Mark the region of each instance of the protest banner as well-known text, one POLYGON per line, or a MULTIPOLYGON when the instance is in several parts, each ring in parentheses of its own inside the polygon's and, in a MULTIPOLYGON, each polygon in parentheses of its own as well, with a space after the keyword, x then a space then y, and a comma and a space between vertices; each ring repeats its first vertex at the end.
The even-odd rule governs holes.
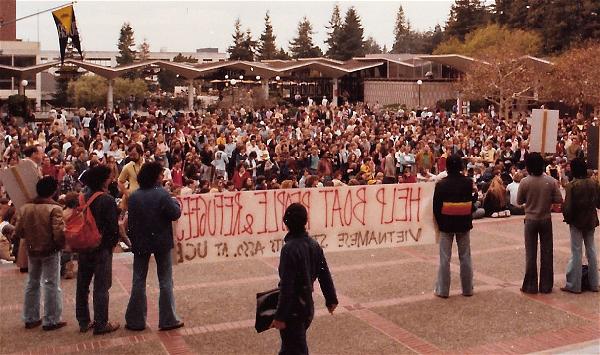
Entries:
POLYGON ((532 112, 532 116, 529 120, 529 124, 531 125, 531 135, 529 148, 531 152, 538 152, 543 155, 547 153, 556 153, 557 136, 559 119, 559 110, 533 109, 532 112))
POLYGON ((175 228, 176 259, 178 263, 203 262, 244 259, 258 257, 278 256, 283 245, 286 229, 282 219, 285 209, 292 203, 301 203, 307 208, 309 217, 307 228, 310 234, 327 252, 334 251, 368 249, 431 244, 435 243, 435 227, 432 206, 434 183, 419 183, 415 184, 401 184, 335 187, 308 189, 265 190, 257 191, 231 192, 178 196, 182 209, 182 215, 175 228))

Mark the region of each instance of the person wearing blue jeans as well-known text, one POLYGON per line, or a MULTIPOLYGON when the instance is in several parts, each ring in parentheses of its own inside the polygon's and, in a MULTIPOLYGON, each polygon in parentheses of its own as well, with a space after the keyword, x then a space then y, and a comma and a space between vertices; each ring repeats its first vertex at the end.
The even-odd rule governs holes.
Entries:
POLYGON ((28 256, 28 265, 29 273, 24 293, 23 319, 26 329, 31 329, 41 325, 44 330, 55 330, 63 327, 68 323, 61 321, 62 309, 62 293, 60 287, 60 251, 64 246, 65 241, 64 230, 64 220, 61 206, 54 202, 51 197, 55 194, 59 183, 53 178, 48 176, 39 180, 36 186, 37 198, 21 207, 15 229, 15 237, 19 239, 24 238, 28 256), (44 317, 40 320, 40 286, 44 291, 44 317))
POLYGON ((567 265, 566 278, 566 285, 561 290, 573 293, 580 293, 582 289, 582 248, 584 243, 588 262, 588 279, 591 291, 598 292, 598 264, 594 236, 594 232, 599 223, 596 210, 600 207, 600 186, 597 182, 587 177, 587 165, 583 159, 577 158, 570 162, 571 170, 574 180, 567 185, 565 199, 562 210, 565 222, 569 224, 571 241, 571 257, 567 265))
POLYGON ((184 323, 177 317, 173 289, 172 262, 173 237, 172 222, 178 220, 181 214, 180 204, 160 185, 163 179, 163 167, 159 162, 145 163, 139 171, 137 178, 140 188, 131 194, 128 201, 128 235, 132 243, 132 251, 134 255, 133 275, 131 295, 125 315, 126 329, 137 331, 145 330, 146 324, 147 305, 146 292, 146 280, 151 254, 155 258, 160 288, 159 301, 159 322, 158 326, 160 330, 169 330, 182 327, 184 323))
POLYGON ((40 320, 40 284, 42 284, 44 295, 44 315, 42 323, 44 329, 61 324, 62 304, 62 291, 60 287, 60 252, 56 252, 46 257, 37 257, 29 256, 28 263, 28 277, 25 289, 25 297, 23 313, 23 319, 27 328, 30 328, 40 320))
POLYGON ((446 167, 448 175, 437 183, 434 191, 433 204, 433 211, 440 233, 439 249, 440 257, 440 262, 434 294, 441 298, 449 297, 450 279, 450 262, 452 251, 452 244, 455 237, 457 243, 460 262, 460 273, 462 289, 462 296, 473 296, 473 276, 470 246, 470 231, 472 227, 475 194, 473 196, 473 182, 462 174, 463 168, 462 159, 457 155, 452 155, 447 158, 446 167))

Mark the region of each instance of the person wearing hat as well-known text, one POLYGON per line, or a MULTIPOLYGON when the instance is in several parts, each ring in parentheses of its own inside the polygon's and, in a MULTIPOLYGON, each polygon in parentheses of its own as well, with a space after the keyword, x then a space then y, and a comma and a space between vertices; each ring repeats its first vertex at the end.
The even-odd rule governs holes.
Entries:
POLYGON ((279 330, 282 342, 279 354, 308 354, 308 348, 306 338, 306 332, 310 325, 314 316, 313 285, 314 281, 318 279, 328 310, 332 315, 338 304, 338 301, 333 281, 322 248, 306 231, 306 224, 308 220, 308 212, 302 204, 293 203, 285 211, 283 221, 289 231, 284 239, 285 243, 281 251, 279 270, 280 281, 279 286, 281 291, 276 312, 271 326, 279 330))

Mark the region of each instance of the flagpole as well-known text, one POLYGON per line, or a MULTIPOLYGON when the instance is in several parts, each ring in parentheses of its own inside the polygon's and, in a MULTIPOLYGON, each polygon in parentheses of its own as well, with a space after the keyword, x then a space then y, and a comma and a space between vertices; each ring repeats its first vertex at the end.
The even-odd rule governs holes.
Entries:
POLYGON ((14 20, 3 22, 5 21, 0 21, 0 28, 8 24, 14 23, 19 21, 25 19, 47 12, 57 9, 65 7, 66 6, 73 5, 78 2, 76 1, 71 1, 71 2, 58 6, 31 14, 14 20))

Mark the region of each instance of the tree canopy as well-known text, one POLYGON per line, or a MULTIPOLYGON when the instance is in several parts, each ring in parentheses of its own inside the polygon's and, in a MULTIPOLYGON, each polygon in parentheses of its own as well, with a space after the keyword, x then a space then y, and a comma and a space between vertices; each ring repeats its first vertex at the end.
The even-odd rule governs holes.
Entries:
POLYGON ((120 34, 117 46, 119 51, 119 55, 116 58, 117 63, 120 65, 125 65, 134 63, 136 56, 135 43, 134 36, 134 32, 131 26, 127 21, 122 26, 120 30, 120 34))
POLYGON ((434 50, 434 54, 460 54, 472 57, 479 57, 481 52, 491 47, 502 46, 509 46, 511 50, 524 55, 526 54, 535 56, 540 53, 542 46, 542 39, 536 32, 517 29, 511 29, 494 24, 492 24, 476 30, 466 35, 465 40, 461 42, 458 38, 453 37, 443 42, 434 50))
POLYGON ((265 28, 263 32, 260 37, 260 42, 258 48, 258 59, 263 60, 275 59, 278 53, 277 48, 275 42, 276 37, 273 32, 273 28, 271 22, 269 11, 267 11, 264 18, 265 22, 265 28))
POLYGON ((295 59, 302 58, 310 58, 322 56, 322 52, 319 47, 315 46, 312 39, 313 31, 312 26, 309 20, 305 17, 298 23, 297 35, 290 43, 290 49, 291 57, 295 59))

